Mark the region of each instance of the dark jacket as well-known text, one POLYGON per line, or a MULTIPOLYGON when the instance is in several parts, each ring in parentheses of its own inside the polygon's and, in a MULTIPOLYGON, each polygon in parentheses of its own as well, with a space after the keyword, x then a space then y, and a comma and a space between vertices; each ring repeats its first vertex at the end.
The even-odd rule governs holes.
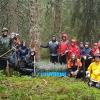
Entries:
POLYGON ((53 56, 57 56, 58 54, 58 41, 51 41, 45 46, 41 45, 41 47, 45 48, 49 48, 50 55, 53 56))
POLYGON ((24 60, 25 58, 28 54, 29 53, 29 49, 26 47, 20 47, 19 51, 18 52, 18 56, 19 58, 24 60))

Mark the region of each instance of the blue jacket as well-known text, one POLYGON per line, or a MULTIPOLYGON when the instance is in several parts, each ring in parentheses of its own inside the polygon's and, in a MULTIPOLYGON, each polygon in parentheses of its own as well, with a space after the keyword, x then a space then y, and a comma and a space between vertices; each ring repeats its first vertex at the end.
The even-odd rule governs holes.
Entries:
POLYGON ((29 49, 26 47, 21 47, 18 52, 18 55, 20 59, 25 59, 25 58, 28 54, 29 53, 29 49))
POLYGON ((85 55, 85 49, 84 48, 80 48, 80 54, 81 56, 85 55))
POLYGON ((84 48, 83 53, 84 51, 84 55, 88 57, 93 55, 92 54, 91 52, 93 50, 90 48, 84 48))
POLYGON ((17 61, 17 57, 16 52, 12 52, 9 56, 9 59, 8 60, 10 64, 14 64, 15 65, 17 61))

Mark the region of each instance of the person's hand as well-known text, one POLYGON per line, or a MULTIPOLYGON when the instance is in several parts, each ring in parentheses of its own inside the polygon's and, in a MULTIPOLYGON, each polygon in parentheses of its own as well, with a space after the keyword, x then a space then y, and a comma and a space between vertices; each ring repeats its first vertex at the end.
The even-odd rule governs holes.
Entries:
POLYGON ((73 75, 74 73, 72 70, 71 74, 73 75))
POLYGON ((67 51, 66 49, 65 54, 68 53, 68 49, 67 51))
POLYGON ((86 73, 86 78, 90 78, 90 74, 87 70, 86 73))
POLYGON ((80 70, 77 70, 74 72, 74 76, 78 76, 77 75, 79 71, 80 70))
POLYGON ((83 57, 85 61, 87 57, 85 56, 83 56, 83 57))

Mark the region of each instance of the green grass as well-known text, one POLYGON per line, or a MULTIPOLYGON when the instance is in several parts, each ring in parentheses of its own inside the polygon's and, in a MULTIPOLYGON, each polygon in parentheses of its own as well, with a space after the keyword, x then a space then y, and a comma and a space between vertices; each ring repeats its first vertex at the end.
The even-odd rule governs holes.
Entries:
POLYGON ((100 98, 100 90, 99 90, 95 88, 91 88, 87 86, 87 84, 80 80, 76 80, 72 78, 56 77, 38 77, 32 78, 27 76, 19 77, 15 76, 11 77, 6 77, 2 75, 0 77, 0 100, 99 100, 100 98))

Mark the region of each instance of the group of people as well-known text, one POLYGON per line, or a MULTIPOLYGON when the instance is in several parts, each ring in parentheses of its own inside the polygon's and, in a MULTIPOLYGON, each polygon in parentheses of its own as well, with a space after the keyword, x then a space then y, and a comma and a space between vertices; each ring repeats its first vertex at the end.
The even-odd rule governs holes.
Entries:
POLYGON ((10 76, 12 75, 14 70, 20 71, 20 73, 25 74, 32 74, 30 73, 34 72, 34 59, 35 51, 34 47, 32 48, 33 47, 28 47, 26 43, 20 39, 20 37, 18 33, 11 32, 13 33, 9 34, 8 35, 8 30, 7 28, 3 28, 2 33, 0 37, 0 69, 4 69, 4 72, 10 76), (25 68, 27 67, 28 69, 25 68))
POLYGON ((59 62, 61 64, 66 64, 70 58, 71 58, 74 53, 77 59, 78 57, 80 60, 80 57, 83 61, 83 57, 86 61, 87 59, 86 63, 87 61, 86 66, 88 67, 90 63, 90 59, 93 58, 94 55, 98 53, 100 53, 100 41, 97 42, 99 43, 94 43, 92 44, 94 45, 90 46, 89 42, 82 43, 84 42, 77 43, 77 40, 75 39, 71 39, 69 42, 67 34, 63 33, 62 34, 60 43, 58 40, 57 42, 57 38, 54 34, 51 39, 47 44, 48 45, 41 45, 42 48, 49 48, 50 57, 50 61, 55 64, 59 62))
MULTIPOLYGON (((95 86, 100 88, 100 41, 96 42, 98 43, 92 43, 94 44, 90 46, 89 42, 85 42, 85 43, 82 42, 78 43, 76 39, 72 39, 70 40, 68 39, 68 35, 64 33, 62 33, 61 36, 61 41, 58 41, 56 36, 54 35, 53 34, 51 40, 46 44, 48 45, 42 45, 39 47, 44 48, 49 48, 50 57, 50 61, 55 64, 58 63, 62 64, 66 64, 68 75, 70 77, 80 78, 84 76, 82 75, 85 75, 90 78, 89 85, 92 86, 96 85, 95 86), (83 73, 87 72, 86 73, 86 74, 83 73)), ((18 33, 10 33, 12 34, 8 35, 8 30, 7 28, 3 28, 2 33, 0 37, 0 69, 4 68, 3 69, 5 70, 9 65, 9 73, 11 74, 13 69, 15 69, 21 72, 22 73, 28 74, 32 74, 33 71, 34 73, 34 64, 35 56, 36 52, 34 46, 32 47, 27 46, 25 42, 21 41, 20 37, 18 33), (27 66, 28 70, 26 68, 27 66)))
POLYGON ((68 75, 70 77, 80 78, 84 76, 84 75, 86 76, 90 76, 90 80, 91 80, 89 84, 92 84, 91 86, 94 84, 92 83, 97 83, 95 82, 99 83, 99 86, 98 84, 95 86, 98 86, 100 88, 100 41, 96 42, 91 45, 87 42, 83 43, 83 42, 78 43, 76 39, 72 39, 69 41, 67 34, 63 33, 62 32, 61 41, 57 41, 57 39, 55 35, 53 35, 51 39, 48 43, 48 44, 44 46, 45 45, 41 45, 42 48, 49 48, 50 57, 50 61, 55 64, 58 63, 62 64, 66 64, 68 75))

